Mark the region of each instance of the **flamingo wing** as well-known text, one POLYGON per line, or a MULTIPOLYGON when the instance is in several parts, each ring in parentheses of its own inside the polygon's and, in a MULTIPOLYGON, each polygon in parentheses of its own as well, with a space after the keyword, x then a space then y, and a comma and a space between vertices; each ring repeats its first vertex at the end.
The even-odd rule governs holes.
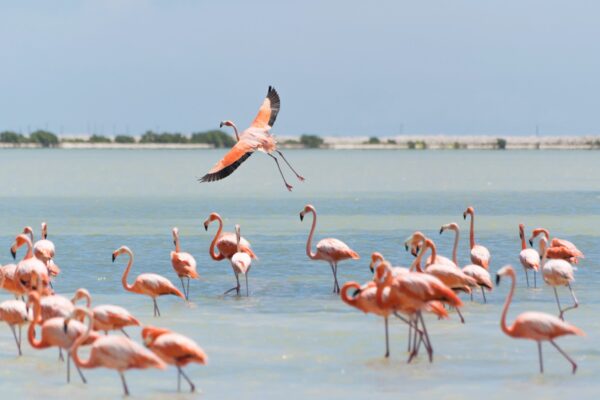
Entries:
POLYGON ((196 362, 205 365, 208 359, 204 351, 192 340, 185 336, 175 333, 168 333, 159 336, 152 344, 150 347, 160 358, 168 362, 170 361, 179 365, 184 365, 190 362, 196 362))
POLYGON ((267 95, 259 109, 258 113, 251 125, 253 127, 268 130, 272 127, 275 122, 278 113, 280 108, 280 100, 279 96, 277 92, 274 87, 269 86, 267 95))
POLYGON ((199 179, 200 182, 211 182, 223 179, 232 174, 244 161, 251 156, 255 149, 250 143, 242 138, 241 140, 236 143, 233 147, 222 159, 217 162, 209 172, 199 179))
POLYGON ((316 247, 318 251, 332 258, 340 259, 345 258, 359 259, 359 255, 354 251, 346 244, 338 239, 332 238, 326 238, 319 241, 316 247))
POLYGON ((529 248, 521 251, 519 255, 520 261, 522 265, 526 268, 537 270, 539 269, 540 261, 540 256, 538 252, 534 249, 529 248))

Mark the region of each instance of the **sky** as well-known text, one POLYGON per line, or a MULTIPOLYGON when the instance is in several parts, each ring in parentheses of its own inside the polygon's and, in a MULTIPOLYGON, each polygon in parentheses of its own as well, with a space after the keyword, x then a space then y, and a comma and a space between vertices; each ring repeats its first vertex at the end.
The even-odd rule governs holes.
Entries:
POLYGON ((421 134, 476 135, 532 135, 566 135, 600 134, 599 94, 600 90, 600 1, 502 0, 329 1, 325 0, 281 1, 176 1, 123 0, 81 1, 0 1, 0 130, 10 129, 25 133, 40 128, 64 134, 97 133, 138 135, 148 129, 187 133, 217 128, 221 120, 232 119, 243 129, 251 122, 270 84, 280 92, 282 106, 272 133, 282 135, 318 134, 331 136, 421 134))

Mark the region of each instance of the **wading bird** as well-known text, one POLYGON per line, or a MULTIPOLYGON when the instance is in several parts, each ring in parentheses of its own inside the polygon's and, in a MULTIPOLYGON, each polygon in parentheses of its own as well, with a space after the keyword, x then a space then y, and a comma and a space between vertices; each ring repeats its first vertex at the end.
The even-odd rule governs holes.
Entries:
POLYGON ((249 271, 251 267, 252 258, 246 252, 242 251, 241 244, 241 240, 240 225, 236 224, 235 227, 237 247, 237 251, 231 258, 231 263, 234 273, 236 277, 237 286, 227 291, 226 294, 231 291, 235 290, 239 296, 240 292, 239 274, 243 274, 245 278, 246 284, 246 288, 247 296, 249 296, 248 283, 248 277, 249 271))
POLYGON ((125 336, 129 337, 124 328, 128 326, 139 326, 140 322, 128 311, 122 307, 108 304, 95 306, 92 310, 91 305, 92 300, 89 291, 83 288, 79 288, 76 292, 72 300, 73 304, 74 303, 81 299, 86 299, 86 308, 91 309, 94 316, 94 322, 93 329, 99 331, 104 331, 106 335, 111 330, 120 330, 125 336))
POLYGON ((510 277, 512 281, 510 291, 506 299, 503 309, 500 323, 502 331, 507 335, 514 338, 523 339, 529 339, 537 342, 540 368, 540 373, 544 373, 542 353, 542 341, 548 341, 571 363, 573 375, 576 371, 577 365, 574 360, 557 345, 554 340, 559 337, 566 335, 574 335, 585 336, 584 332, 580 329, 563 321, 555 316, 539 312, 526 312, 522 313, 517 317, 512 325, 508 326, 506 320, 508 309, 514 294, 516 282, 516 275, 512 266, 505 266, 498 271, 495 283, 499 284, 501 277, 506 276, 510 277))
POLYGON ((131 369, 144 369, 151 368, 166 369, 165 363, 149 350, 128 338, 123 336, 110 335, 97 338, 93 343, 87 360, 82 360, 79 356, 78 351, 79 347, 87 341, 89 336, 93 334, 92 329, 94 322, 93 313, 87 309, 77 307, 72 315, 64 321, 64 329, 74 323, 79 322, 74 320, 78 313, 83 313, 88 317, 89 321, 87 327, 82 335, 78 337, 69 349, 69 353, 78 367, 87 369, 101 367, 117 370, 120 375, 125 396, 129 396, 129 392, 124 375, 124 371, 131 369))
POLYGON ((471 260, 473 264, 479 265, 486 269, 489 269, 490 258, 491 258, 489 250, 485 247, 481 245, 476 244, 474 233, 474 207, 468 207, 463 214, 463 218, 466 220, 468 214, 471 218, 470 223, 470 254, 471 260))
POLYGON ((196 261, 192 255, 186 252, 180 252, 179 233, 177 226, 172 229, 173 241, 176 250, 170 252, 170 256, 173 269, 180 279, 186 300, 189 300, 189 289, 190 279, 198 279, 199 277, 196 268, 196 261), (184 284, 183 278, 187 278, 187 288, 184 284))
POLYGON ((152 298, 154 307, 154 316, 160 316, 160 311, 157 303, 156 298, 163 295, 175 295, 180 297, 185 300, 185 296, 166 278, 160 275, 152 273, 144 273, 137 276, 131 286, 127 282, 127 278, 133 263, 133 252, 126 246, 122 246, 111 254, 113 263, 120 254, 129 254, 129 260, 126 268, 122 276, 122 285, 125 290, 131 292, 148 296, 152 298))
POLYGON ((348 259, 360 259, 359 255, 347 245, 343 242, 334 238, 328 238, 320 240, 317 245, 315 254, 312 251, 312 240, 316 226, 317 218, 317 214, 315 208, 309 204, 300 212, 300 219, 302 222, 306 213, 313 213, 313 219, 311 229, 307 240, 306 249, 306 253, 311 260, 322 260, 329 263, 334 277, 334 282, 333 293, 339 293, 340 291, 337 276, 337 266, 338 262, 348 259))
POLYGON ((537 287, 536 280, 536 273, 539 269, 540 265, 540 254, 535 249, 531 248, 527 248, 526 243, 524 229, 524 225, 519 223, 519 235, 521 242, 521 250, 519 254, 519 259, 524 270, 526 277, 527 287, 530 287, 528 275, 528 270, 532 270, 534 279, 534 287, 537 287))
MULTIPOLYGON (((13 334, 17 348, 20 357, 22 354, 21 348, 22 330, 22 326, 31 320, 31 310, 28 310, 25 302, 18 300, 6 300, 0 303, 0 321, 4 321, 10 328, 13 334), (16 331, 15 326, 18 327, 18 336, 16 331)), ((0 286, 2 286, 4 279, 4 275, 0 269, 0 286)))
POLYGON ((210 182, 222 179, 230 175, 255 151, 260 151, 265 153, 274 159, 287 189, 291 191, 292 187, 286 180, 281 169, 277 157, 271 153, 275 152, 280 155, 284 161, 300 181, 304 181, 303 177, 297 173, 281 152, 277 148, 277 144, 275 138, 271 135, 270 131, 275 121, 280 108, 280 99, 278 93, 273 87, 269 86, 268 93, 262 104, 256 117, 249 128, 238 134, 238 130, 236 126, 233 122, 228 120, 221 122, 220 127, 225 126, 233 127, 236 136, 237 142, 231 150, 205 175, 198 180, 201 182, 210 182))
POLYGON ((25 255, 22 260, 18 262, 14 274, 14 281, 20 286, 19 290, 21 295, 31 290, 35 290, 36 288, 33 283, 34 275, 38 277, 41 284, 42 288, 46 289, 49 285, 49 279, 46 265, 40 260, 33 255, 31 239, 25 234, 21 234, 16 237, 15 241, 11 247, 11 253, 14 259, 15 258, 17 249, 24 245, 28 247, 25 255))
POLYGON ((207 364, 208 358, 204 350, 188 337, 171 331, 167 329, 149 326, 145 326, 142 330, 141 334, 145 345, 147 347, 163 361, 168 364, 173 365, 177 368, 178 376, 178 392, 181 388, 181 377, 183 376, 190 386, 190 392, 195 392, 195 386, 183 370, 183 367, 191 363, 197 363, 203 365, 207 364))

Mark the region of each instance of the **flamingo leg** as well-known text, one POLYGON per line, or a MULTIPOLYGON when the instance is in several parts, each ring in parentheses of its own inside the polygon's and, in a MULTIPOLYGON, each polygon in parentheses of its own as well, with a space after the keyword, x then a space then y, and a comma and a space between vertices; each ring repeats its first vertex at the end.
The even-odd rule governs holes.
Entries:
POLYGON ((389 350, 389 333, 388 320, 388 316, 384 317, 385 330, 385 334, 386 348, 385 358, 389 358, 390 353, 389 350))
POLYGON ((336 289, 335 276, 334 266, 333 263, 330 263, 331 270, 332 272, 333 277, 334 275, 334 280, 333 293, 336 293, 336 289))
POLYGON ((536 273, 535 268, 533 272, 534 276, 534 288, 537 288, 536 275, 536 273))
POLYGON ((190 301, 189 300, 189 291, 190 279, 188 276, 187 281, 186 296, 186 300, 190 301))
POLYGON ((87 381, 80 368, 76 363, 75 365, 76 369, 81 379, 84 384, 87 384, 87 381))
POLYGON ((159 317, 161 316, 159 308, 157 303, 156 298, 153 297, 154 311, 154 317, 158 316, 159 317))
POLYGON ((544 371, 543 368, 543 362, 542 349, 542 345, 540 341, 537 342, 538 346, 538 350, 540 369, 540 373, 544 374, 543 373, 544 371))
POLYGON ((184 282, 182 276, 179 276, 182 288, 186 301, 188 300, 188 296, 184 282))
POLYGON ((464 318, 459 308, 460 307, 457 307, 455 308, 460 318, 462 324, 463 323, 464 325, 465 321, 464 318))
POLYGON ((128 338, 130 337, 127 333, 123 328, 120 328, 120 331, 128 338))
POLYGON ((484 301, 484 303, 487 303, 486 295, 485 294, 485 290, 483 286, 481 286, 481 290, 484 301))
POLYGON ((70 363, 71 359, 70 354, 69 352, 67 355, 67 366, 66 370, 67 376, 67 383, 70 383, 70 363))
POLYGON ((571 363, 572 367, 572 373, 575 374, 577 369, 577 365, 571 357, 565 352, 552 340, 550 340, 550 342, 566 359, 571 363))
POLYGON ((177 391, 180 392, 181 390, 181 371, 179 367, 177 367, 177 391))
POLYGON ((563 315, 563 311, 561 307, 560 302, 557 291, 556 287, 554 286, 553 288, 557 304, 559 311, 559 318, 562 320, 564 320, 563 315))
POLYGON ((525 266, 524 270, 526 277, 527 288, 531 287, 530 286, 529 282, 528 271, 526 267, 525 266))
POLYGON ((423 335, 425 339, 424 343, 428 353, 430 363, 433 362, 433 349, 425 323, 424 319, 421 312, 419 310, 418 315, 419 319, 420 319, 423 331, 423 335))
POLYGON ((60 361, 64 361, 63 353, 62 352, 62 348, 59 347, 59 359, 60 361))
POLYGON ((19 356, 23 355, 22 354, 21 349, 21 345, 16 333, 14 325, 9 325, 14 337, 15 341, 18 351, 19 356))
POLYGON ((237 293, 238 296, 240 291, 240 286, 238 274, 234 271, 237 283, 238 284, 234 287, 230 289, 225 292, 224 291, 224 295, 226 295, 235 290, 237 293))
POLYGON ((414 321, 412 322, 415 326, 415 333, 413 336, 413 343, 412 350, 407 361, 409 364, 418 353, 418 347, 417 347, 420 343, 417 338, 421 335, 417 335, 418 330, 417 325, 418 327, 418 322, 417 322, 415 317, 411 317, 411 321, 414 321))
POLYGON ((287 182, 280 167, 278 159, 276 157, 269 153, 266 153, 275 160, 277 166, 281 176, 288 191, 291 191, 293 187, 287 182))
POLYGON ((412 326, 409 322, 408 325, 408 341, 407 352, 410 352, 410 347, 412 336, 413 331, 412 326))
POLYGON ((248 271, 245 271, 247 272, 243 275, 245 275, 245 279, 246 287, 247 297, 249 297, 248 280, 248 271))
POLYGON ((281 157, 288 166, 293 172, 300 181, 304 181, 305 179, 305 178, 298 174, 295 170, 287 160, 284 156, 282 152, 278 150, 275 151, 281 156, 281 157))
POLYGON ((561 311, 561 319, 563 319, 562 316, 566 311, 577 308, 579 304, 577 299, 571 286, 569 282, 567 285, 570 291, 571 296, 574 302, 574 304, 573 305, 566 308, 561 311))
POLYGON ((119 375, 120 375, 124 392, 125 396, 129 396, 130 393, 129 392, 125 378, 123 372, 119 371, 119 375))
POLYGON ((335 293, 340 293, 340 289, 339 284, 337 278, 337 262, 334 262, 334 273, 335 289, 335 293))
POLYGON ((180 375, 183 376, 190 386, 190 392, 194 392, 195 390, 195 386, 187 375, 180 366, 177 366, 178 370, 180 375))
POLYGON ((473 296, 473 294, 471 290, 470 297, 471 302, 473 302, 474 301, 473 296))

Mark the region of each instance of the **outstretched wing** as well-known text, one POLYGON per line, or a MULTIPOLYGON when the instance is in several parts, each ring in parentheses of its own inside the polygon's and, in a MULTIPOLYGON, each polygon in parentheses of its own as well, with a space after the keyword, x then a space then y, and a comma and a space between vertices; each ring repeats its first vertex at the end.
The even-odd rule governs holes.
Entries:
POLYGON ((206 175, 199 179, 200 182, 211 182, 220 180, 230 175, 253 153, 254 149, 246 141, 242 140, 235 144, 233 148, 218 162, 213 167, 206 175))
POLYGON ((273 125, 275 121, 280 108, 280 100, 279 96, 277 92, 273 87, 269 86, 267 95, 262 104, 257 115, 251 125, 251 127, 266 129, 270 129, 273 125))

